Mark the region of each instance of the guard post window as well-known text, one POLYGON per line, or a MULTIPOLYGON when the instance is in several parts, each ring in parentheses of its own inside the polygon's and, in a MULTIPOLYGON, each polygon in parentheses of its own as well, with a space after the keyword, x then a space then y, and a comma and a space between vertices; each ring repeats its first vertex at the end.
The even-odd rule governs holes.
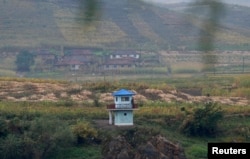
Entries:
POLYGON ((129 101, 129 97, 121 97, 121 101, 129 101))

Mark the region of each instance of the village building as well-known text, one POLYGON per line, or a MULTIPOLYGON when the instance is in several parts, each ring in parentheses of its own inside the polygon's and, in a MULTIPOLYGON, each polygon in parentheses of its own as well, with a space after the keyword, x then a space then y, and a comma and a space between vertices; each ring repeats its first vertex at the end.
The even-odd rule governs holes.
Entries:
POLYGON ((135 51, 127 51, 121 50, 123 51, 113 51, 113 52, 109 54, 108 58, 106 58, 105 62, 103 64, 103 69, 106 70, 119 70, 129 68, 134 68, 138 66, 139 62, 140 54, 135 51))
POLYGON ((129 51, 121 50, 119 51, 114 51, 109 55, 110 59, 117 59, 130 57, 131 58, 138 59, 140 58, 140 54, 135 51, 131 51, 127 50, 129 51))
POLYGON ((124 89, 122 89, 117 91, 112 94, 114 98, 114 104, 111 104, 107 106, 107 110, 109 111, 109 124, 111 125, 113 124, 117 126, 130 126, 134 124, 133 117, 133 112, 136 108, 137 110, 137 106, 134 102, 133 95, 134 97, 135 93, 131 91, 124 89))
POLYGON ((134 58, 128 57, 123 57, 125 58, 114 59, 110 59, 106 60, 106 61, 103 65, 103 69, 106 70, 122 69, 129 68, 135 68, 136 66, 136 60, 134 58))
POLYGON ((82 49, 68 49, 70 50, 65 50, 64 56, 59 59, 58 60, 55 65, 57 68, 61 68, 63 69, 67 68, 72 71, 88 71, 90 67, 93 63, 94 56, 90 50, 82 49))

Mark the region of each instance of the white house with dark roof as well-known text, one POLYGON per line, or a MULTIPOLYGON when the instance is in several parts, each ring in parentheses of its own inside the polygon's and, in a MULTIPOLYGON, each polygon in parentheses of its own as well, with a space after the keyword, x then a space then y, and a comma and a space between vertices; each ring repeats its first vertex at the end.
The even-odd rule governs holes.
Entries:
POLYGON ((121 50, 119 51, 113 51, 113 52, 109 54, 109 56, 105 61, 103 64, 103 69, 106 70, 115 70, 120 69, 133 68, 137 66, 140 56, 140 54, 135 51, 125 50, 121 50))
POLYGON ((128 57, 138 59, 140 58, 140 54, 135 51, 129 51, 122 50, 118 51, 114 51, 109 55, 110 59, 113 59, 126 58, 128 57))
POLYGON ((128 68, 132 68, 136 67, 136 59, 129 57, 122 57, 124 58, 119 58, 111 59, 105 60, 107 61, 103 64, 103 68, 106 70, 121 69, 128 68))

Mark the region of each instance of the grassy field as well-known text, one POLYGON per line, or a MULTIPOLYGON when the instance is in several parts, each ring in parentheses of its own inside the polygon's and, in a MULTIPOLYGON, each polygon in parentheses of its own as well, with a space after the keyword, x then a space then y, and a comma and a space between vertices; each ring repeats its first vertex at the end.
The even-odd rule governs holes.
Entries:
MULTIPOLYGON (((147 105, 140 108, 135 114, 135 123, 136 127, 142 127, 150 129, 154 129, 174 142, 181 143, 185 150, 187 158, 190 159, 206 158, 207 150, 207 142, 250 142, 250 114, 250 108, 246 107, 242 108, 237 106, 231 107, 223 106, 222 110, 224 111, 226 115, 219 123, 219 133, 217 133, 216 137, 190 137, 182 134, 179 129, 181 124, 185 117, 185 115, 181 110, 181 106, 191 111, 198 107, 195 105, 180 105, 172 104, 164 105, 160 106, 154 105, 147 105)), ((8 135, 12 134, 17 135, 15 134, 24 135, 23 132, 35 133, 35 130, 31 128, 34 121, 36 124, 46 124, 44 123, 36 123, 38 119, 46 122, 45 117, 51 121, 46 125, 45 131, 50 131, 50 127, 55 126, 57 130, 61 128, 53 124, 64 123, 63 131, 72 131, 71 127, 74 127, 78 122, 91 123, 89 126, 99 133, 98 139, 105 140, 106 134, 120 133, 113 130, 104 130, 95 126, 96 125, 92 122, 99 119, 108 121, 108 114, 104 107, 97 107, 75 106, 67 107, 52 103, 22 103, 0 102, 1 118, 1 124, 4 120, 8 120, 8 126, 7 130, 8 135), (17 128, 21 129, 19 133, 17 128)), ((68 147, 58 147, 57 149, 53 149, 55 153, 51 153, 46 154, 46 157, 51 158, 97 158, 101 158, 101 145, 94 143, 75 143, 74 138, 69 140, 70 143, 68 147)), ((7 140, 7 138, 2 135, 0 140, 7 140)), ((52 137, 59 134, 50 133, 52 137)), ((43 151, 43 149, 38 149, 33 151, 43 151)), ((36 142, 47 142, 45 141, 36 141, 32 139, 36 142)), ((5 145, 2 144, 2 150, 5 145)), ((58 144, 55 140, 54 144, 58 144)), ((2 132, 3 127, 1 129, 2 132)))
MULTIPOLYGON (((108 121, 108 113, 106 109, 105 103, 96 105, 83 101, 79 103, 66 103, 63 101, 51 102, 53 101, 31 102, 26 101, 20 102, 6 101, 0 101, 0 144, 0 154, 6 158, 19 157, 28 158, 32 157, 43 158, 55 158, 74 159, 83 158, 94 159, 101 158, 102 154, 102 142, 111 136, 115 135, 122 134, 118 129, 103 129, 103 126, 97 125, 95 121, 101 120, 108 121), (36 145, 44 145, 41 147, 36 145)), ((183 147, 188 159, 198 159, 207 157, 207 142, 250 142, 250 107, 234 105, 232 106, 222 104, 218 105, 221 109, 223 113, 223 117, 218 123, 218 129, 215 135, 211 137, 201 136, 190 136, 186 135, 181 132, 181 127, 190 114, 194 113, 197 108, 202 108, 204 104, 195 104, 174 102, 170 103, 152 100, 141 104, 139 110, 135 111, 135 129, 141 129, 150 131, 154 130, 154 133, 161 134, 171 141, 180 143, 183 147)), ((169 78, 151 79, 146 78, 128 82, 122 81, 118 81, 110 83, 96 82, 88 82, 82 83, 82 88, 88 90, 103 91, 103 85, 109 85, 113 88, 124 87, 137 90, 144 88, 152 88, 165 89, 180 88, 209 87, 213 87, 216 93, 223 95, 220 85, 229 85, 236 82, 238 88, 227 95, 233 96, 238 96, 245 91, 249 92, 250 87, 248 74, 238 76, 213 76, 203 77, 169 78)), ((7 78, 1 78, 0 80, 8 81, 31 82, 67 84, 67 82, 63 81, 35 79, 7 78)), ((111 88, 104 90, 109 92, 111 88)))

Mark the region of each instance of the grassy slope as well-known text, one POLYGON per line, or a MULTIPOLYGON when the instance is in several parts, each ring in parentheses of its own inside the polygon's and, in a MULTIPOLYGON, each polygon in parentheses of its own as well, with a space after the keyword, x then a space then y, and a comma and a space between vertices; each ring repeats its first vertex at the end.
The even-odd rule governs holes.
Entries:
POLYGON ((0 16, 2 20, 1 21, 1 47, 16 46, 28 47, 31 46, 38 46, 44 43, 50 42, 51 44, 60 42, 62 38, 61 34, 56 25, 53 14, 53 7, 45 2, 33 1, 20 1, 16 0, 12 1, 7 1, 1 0, 0 3, 1 3, 0 8, 1 12, 0 16))
MULTIPOLYGON (((140 1, 134 2, 131 1, 127 2, 119 0, 115 2, 106 0, 101 1, 97 8, 95 17, 93 22, 87 24, 83 17, 85 6, 77 1, 69 2, 65 0, 55 1, 56 0, 38 1, 24 1, 14 0, 12 1, 0 0, 0 20, 1 18, 0 29, 1 36, 0 41, 0 48, 15 46, 26 47, 36 47, 46 45, 62 45, 99 47, 103 48, 108 47, 133 47, 138 49, 140 44, 145 44, 144 49, 149 49, 156 45, 165 48, 177 49, 181 46, 185 46, 188 48, 193 49, 196 44, 200 31, 202 30, 200 22, 196 17, 194 20, 185 17, 183 13, 179 13, 147 4, 140 1)), ((240 45, 250 41, 249 23, 246 19, 250 14, 248 8, 238 7, 227 7, 227 15, 224 19, 216 40, 221 46, 240 45)))

